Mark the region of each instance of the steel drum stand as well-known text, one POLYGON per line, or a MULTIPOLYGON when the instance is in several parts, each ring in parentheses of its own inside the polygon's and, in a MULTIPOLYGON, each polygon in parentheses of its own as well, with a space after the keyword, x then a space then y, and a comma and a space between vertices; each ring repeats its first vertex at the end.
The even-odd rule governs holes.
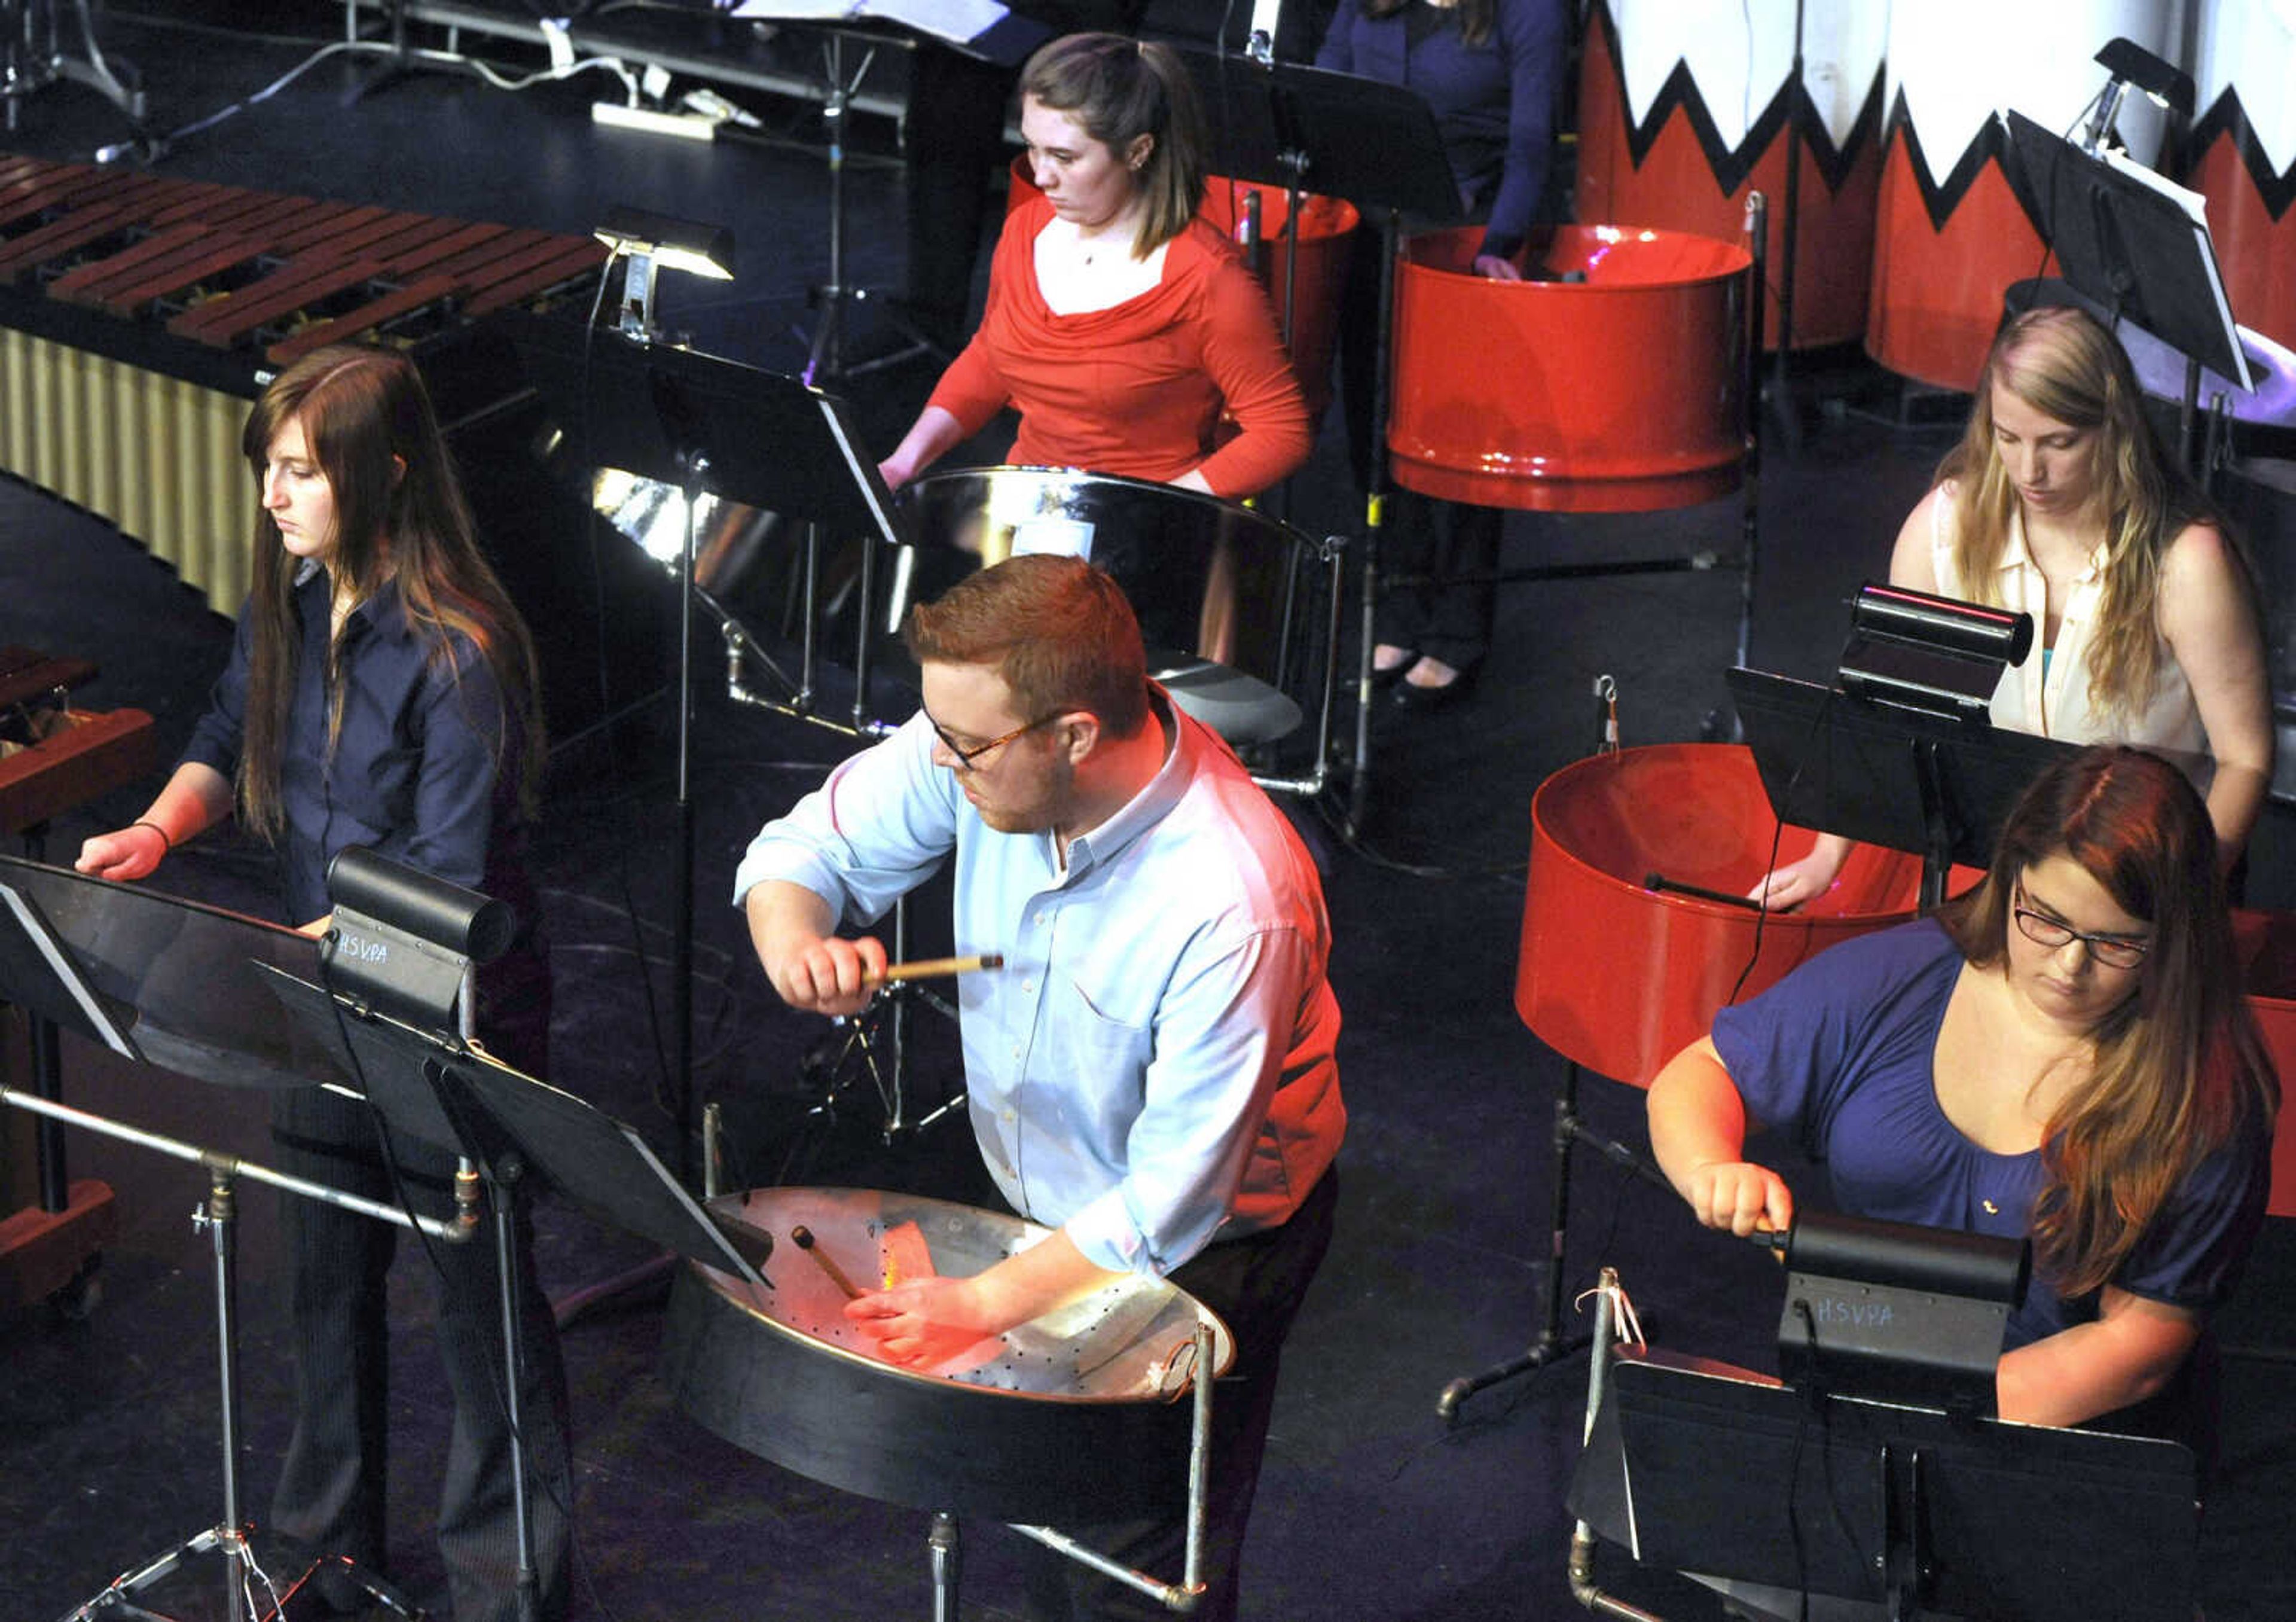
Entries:
POLYGON ((695 1111, 692 1073, 693 818, 689 786, 696 604, 720 618, 727 653, 730 698, 863 739, 884 730, 870 713, 871 624, 877 546, 899 539, 890 498, 839 400, 801 381, 644 337, 584 329, 505 313, 510 335, 554 418, 574 432, 578 465, 591 470, 616 470, 679 491, 684 517, 679 558, 676 781, 677 829, 673 929, 674 1075, 681 1170, 691 1182, 695 1111), (788 680, 740 622, 730 599, 738 581, 720 578, 718 557, 704 564, 696 515, 703 496, 787 515, 807 523, 803 661, 797 682, 788 680), (872 537, 863 554, 851 721, 827 719, 814 709, 816 592, 820 532, 872 537), (780 695, 760 693, 746 680, 751 657, 763 662, 786 689, 780 695))
MULTIPOLYGON (((1346 821, 1358 829, 1367 814, 1371 771, 1372 653, 1378 589, 1378 552, 1386 478, 1384 449, 1395 234, 1404 213, 1430 222, 1457 219, 1461 201, 1431 111, 1420 94, 1402 86, 1291 63, 1259 64, 1247 59, 1184 48, 1181 54, 1204 101, 1217 143, 1213 158, 1220 170, 1237 179, 1284 186, 1294 220, 1302 187, 1355 204, 1363 218, 1384 216, 1381 309, 1375 345, 1373 463, 1362 559, 1357 719, 1352 743, 1346 821)), ((1296 267, 1300 242, 1295 232, 1290 262, 1296 267)), ((1336 664, 1339 655, 1335 638, 1327 656, 1336 664)))
POLYGON ((1574 1145, 1584 1142, 1608 1159, 1670 1193, 1671 1187, 1657 1166, 1628 1145, 1604 1136, 1587 1124, 1577 1107, 1581 1066, 1569 1060, 1554 1107, 1548 1257, 1546 1263, 1542 1320, 1536 1338, 1521 1354, 1474 1374, 1453 1379, 1443 1387, 1437 1403, 1438 1413, 1447 1424, 1456 1423, 1461 1404, 1477 1392, 1568 1357, 1588 1344, 1587 1337, 1566 1334, 1562 1318, 1566 1292, 1565 1260, 1570 1214, 1571 1154, 1574 1145))
MULTIPOLYGON (((1201 1576, 1206 1515, 1212 1402, 1213 1332, 1209 1323, 1198 1322, 1193 1340, 1194 1368, 1184 1571, 1177 1584, 1131 1568, 1049 1526, 1008 1523, 1009 1529, 1139 1592, 1177 1614, 1192 1611, 1205 1590, 1201 1576)), ((952 1511, 934 1511, 928 1536, 928 1553, 932 1591, 931 1622, 957 1622, 962 1565, 962 1533, 958 1517, 952 1511)))

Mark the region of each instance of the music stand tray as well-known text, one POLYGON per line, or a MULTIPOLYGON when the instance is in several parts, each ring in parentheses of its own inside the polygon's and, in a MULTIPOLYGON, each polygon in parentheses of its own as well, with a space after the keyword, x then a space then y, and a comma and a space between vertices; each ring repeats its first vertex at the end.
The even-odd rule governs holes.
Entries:
POLYGON ((1950 1416, 1938 1411, 1837 1396, 1822 1401, 1742 1370, 1698 1360, 1620 1353, 1570 1490, 1572 1512, 1647 1565, 1685 1571, 1753 1597, 1829 1596, 1850 1602, 1826 1616, 2002 1618, 2024 1622, 2083 1622, 2095 1617, 2190 1618, 2199 1528, 2195 1460, 2188 1447, 2164 1440, 1950 1416))
MULTIPOLYGON (((1945 873, 1955 862, 1981 869, 1989 864, 1999 831, 2018 795, 2044 769, 2078 752, 2078 745, 1972 721, 1957 721, 1843 694, 1831 687, 1736 666, 1726 674, 1726 684, 1772 806, 1782 821, 1923 856, 1924 905, 1941 898, 1945 873)), ((2174 751, 2155 751, 2191 774, 2199 763, 2174 751)))
POLYGON ((474 1161, 504 1187, 538 1174, 594 1220, 770 1289, 758 1270, 766 1256, 750 1229, 720 1224, 688 1193, 636 1130, 582 1100, 461 1043, 357 1007, 313 983, 275 970, 266 976, 281 1004, 349 1068, 391 1132, 474 1161))
POLYGON ((1175 46, 1203 102, 1212 134, 1213 166, 1229 178, 1306 190, 1346 200, 1365 210, 1397 210, 1427 223, 1448 223, 1462 218, 1462 200, 1431 109, 1419 92, 1383 81, 1281 62, 1267 67, 1232 54, 1175 46))
POLYGON ((205 1082, 275 1089, 307 1086, 340 1079, 340 1073, 281 1010, 253 970, 264 966, 316 975, 321 943, 297 931, 137 885, 124 885, 11 857, 0 856, 0 995, 133 1061, 151 1063, 205 1082))
POLYGON ((2127 319, 2197 363, 2252 391, 2254 386, 2204 219, 2195 219, 2174 191, 2149 171, 2094 157, 2013 110, 2005 115, 2014 161, 2011 175, 2070 284, 2107 313, 2107 322, 2127 319))

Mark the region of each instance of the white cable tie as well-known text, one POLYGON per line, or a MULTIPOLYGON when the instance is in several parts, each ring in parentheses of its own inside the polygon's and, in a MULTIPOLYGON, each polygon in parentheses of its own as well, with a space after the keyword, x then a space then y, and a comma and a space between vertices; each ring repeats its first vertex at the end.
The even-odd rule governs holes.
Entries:
POLYGON ((1648 1349, 1636 1310, 1622 1284, 1614 1284, 1607 1289, 1599 1286, 1584 1291, 1573 1300, 1574 1310, 1584 1312, 1586 1302, 1591 1298, 1606 1296, 1611 1299, 1612 1311, 1611 1320, 1614 1337, 1619 1343, 1631 1347, 1639 1353, 1648 1349))
POLYGON ((576 60, 569 18, 540 18, 538 24, 551 59, 551 77, 562 78, 574 71, 576 60))

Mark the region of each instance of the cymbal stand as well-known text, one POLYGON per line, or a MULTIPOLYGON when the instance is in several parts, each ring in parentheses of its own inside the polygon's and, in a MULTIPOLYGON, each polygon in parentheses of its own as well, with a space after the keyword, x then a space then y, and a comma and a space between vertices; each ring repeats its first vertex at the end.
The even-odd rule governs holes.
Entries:
MULTIPOLYGON (((1048 1526, 1009 1523, 1009 1529, 1134 1589, 1178 1615, 1193 1611, 1207 1589, 1201 1577, 1209 1483, 1214 1355, 1212 1325, 1199 1319, 1191 1349, 1193 1396, 1183 1575, 1176 1584, 1131 1568, 1048 1526)), ((932 1622, 956 1622, 962 1559, 961 1528, 955 1513, 934 1511, 928 1541, 933 1590, 932 1622)))
POLYGON ((823 43, 824 70, 823 120, 827 137, 829 280, 810 291, 821 312, 801 379, 808 384, 822 384, 901 364, 921 353, 938 353, 938 347, 914 326, 897 307, 888 306, 889 314, 911 342, 906 349, 848 369, 843 363, 844 321, 848 301, 859 302, 871 297, 868 288, 849 285, 846 277, 846 117, 881 48, 891 42, 870 35, 858 64, 848 74, 848 30, 831 26, 823 43))
MULTIPOLYGON (((21 101, 62 78, 93 88, 120 111, 135 128, 139 139, 144 139, 145 97, 139 85, 122 81, 96 44, 88 0, 67 0, 78 28, 84 55, 71 55, 62 45, 56 0, 0 0, 0 101, 5 103, 5 128, 10 134, 19 129, 21 101)), ((121 62, 131 82, 138 78, 130 63, 121 62)))
MULTIPOLYGON (((225 1614, 235 1621, 268 1622, 281 1612, 282 1591, 257 1560, 250 1546, 252 1527, 242 1519, 237 1481, 238 1426, 236 1273, 237 1182, 244 1177, 400 1225, 414 1225, 447 1242, 462 1242, 475 1231, 476 1210, 459 1200, 455 1221, 414 1217, 390 1206, 20 1091, 0 1088, 0 1101, 208 1167, 209 1195, 193 1214, 193 1226, 208 1234, 212 1259, 217 1333, 223 1505, 221 1520, 139 1567, 125 1572, 64 1618, 64 1622, 87 1622, 114 1615, 143 1619, 158 1616, 144 1607, 141 1598, 197 1556, 221 1554, 225 1614), (267 1606, 258 1602, 258 1590, 269 1598, 267 1606)), ((384 1587, 360 1575, 376 1599, 406 1615, 408 1609, 384 1587)))
MULTIPOLYGON (((896 981, 883 985, 861 1014, 836 1021, 840 1035, 832 1056, 808 1062, 808 1072, 825 1077, 825 1094, 805 1113, 824 1123, 834 1121, 840 1099, 851 1091, 863 1074, 873 1083, 882 1116, 882 1139, 889 1146, 905 1132, 920 1132, 965 1106, 966 1095, 962 1089, 913 1122, 907 1116, 908 1036, 911 1006, 922 1005, 955 1023, 959 1017, 955 1005, 914 981, 896 981)), ((906 901, 895 902, 888 947, 890 961, 899 962, 907 957, 906 901)))

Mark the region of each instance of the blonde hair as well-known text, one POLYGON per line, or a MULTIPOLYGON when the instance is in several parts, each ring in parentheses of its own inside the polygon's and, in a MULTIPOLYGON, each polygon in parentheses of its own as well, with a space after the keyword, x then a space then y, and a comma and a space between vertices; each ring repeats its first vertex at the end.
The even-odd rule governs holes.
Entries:
POLYGON ((2089 701, 2100 713, 2142 714, 2153 697, 2161 649, 2156 612, 2161 559, 2169 543, 2191 523, 2206 522, 2225 528, 2200 492, 2167 460, 2143 410, 2141 391, 2121 343, 2087 313, 2070 308, 2046 307, 2026 311, 2004 325, 1987 357, 1964 436, 1939 469, 1939 482, 1952 482, 1953 547, 1963 590, 1998 605, 1997 572, 2019 498, 1999 453, 1992 398, 1996 383, 2041 414, 2077 429, 2095 432, 2092 503, 2103 515, 2103 596, 2090 670, 2089 701))

